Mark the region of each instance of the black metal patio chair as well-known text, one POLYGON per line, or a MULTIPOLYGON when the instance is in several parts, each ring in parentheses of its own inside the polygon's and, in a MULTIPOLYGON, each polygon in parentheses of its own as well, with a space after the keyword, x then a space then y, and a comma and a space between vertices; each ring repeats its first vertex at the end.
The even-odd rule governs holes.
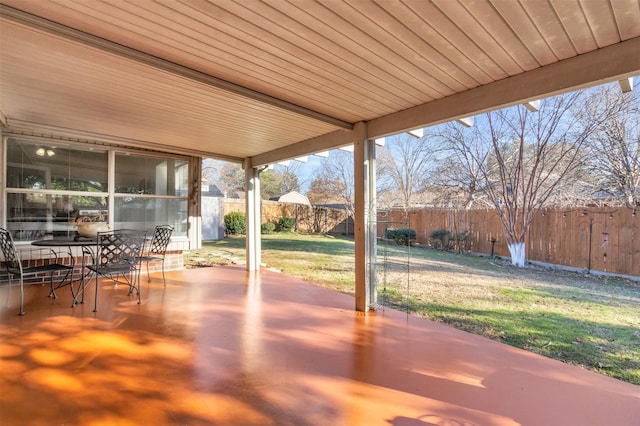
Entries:
MULTIPOLYGON (((95 274, 95 293, 94 312, 97 312, 98 294, 98 281, 100 277, 111 279, 117 284, 122 283, 129 286, 129 296, 136 292, 138 297, 138 303, 141 303, 139 280, 139 269, 146 236, 146 232, 133 230, 115 230, 97 233, 97 239, 94 262, 86 265, 87 269, 95 274)), ((84 300, 84 292, 83 290, 82 303, 84 300)), ((86 288, 83 283, 82 288, 86 288)))
POLYGON ((12 283, 12 277, 16 276, 19 277, 20 293, 20 308, 19 315, 24 315, 24 278, 48 274, 51 288, 50 297, 57 297, 53 285, 55 272, 61 276, 63 280, 70 274, 73 281, 73 259, 70 265, 66 265, 59 262, 57 252, 50 250, 50 255, 45 258, 41 258, 37 259, 37 263, 43 263, 33 266, 24 266, 19 252, 14 243, 10 231, 0 227, 0 247, 4 260, 3 261, 8 278, 9 286, 7 300, 9 301, 12 283), (62 272, 66 273, 63 275, 60 274, 62 272))
POLYGON ((170 242, 171 236, 174 229, 171 225, 159 225, 154 228, 154 232, 148 248, 144 253, 141 259, 142 261, 146 262, 148 282, 151 282, 149 271, 149 261, 162 261, 162 276, 164 285, 166 285, 165 272, 165 260, 167 248, 170 242))

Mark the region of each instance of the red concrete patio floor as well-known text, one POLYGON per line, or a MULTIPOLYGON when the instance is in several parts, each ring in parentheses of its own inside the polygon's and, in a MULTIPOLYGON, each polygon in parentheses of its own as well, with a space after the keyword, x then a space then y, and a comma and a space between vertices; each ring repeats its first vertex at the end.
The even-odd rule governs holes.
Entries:
POLYGON ((5 308, 6 287, 2 289, 3 307, 0 316, 0 424, 5 425, 484 425, 640 425, 640 387, 631 385, 390 309, 366 315, 354 311, 354 298, 268 271, 249 273, 239 267, 226 267, 168 272, 166 288, 157 274, 149 285, 144 279, 141 306, 124 290, 106 282, 100 285, 99 313, 93 314, 93 291, 86 305, 70 308, 71 294, 64 288, 57 300, 47 299, 47 287, 27 286, 26 317, 17 316, 17 299, 5 308))

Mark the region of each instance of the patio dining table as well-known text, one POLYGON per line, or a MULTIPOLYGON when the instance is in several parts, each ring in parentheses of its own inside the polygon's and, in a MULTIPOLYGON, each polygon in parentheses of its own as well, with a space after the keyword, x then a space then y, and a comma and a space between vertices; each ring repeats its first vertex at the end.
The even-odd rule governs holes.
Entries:
POLYGON ((75 257, 72 251, 73 247, 82 247, 82 263, 80 273, 80 278, 74 281, 72 268, 69 279, 67 281, 68 274, 62 279, 56 287, 51 289, 50 296, 57 297, 54 291, 69 284, 73 300, 72 308, 79 302, 77 298, 80 292, 84 290, 85 266, 85 254, 94 252, 91 247, 96 245, 98 239, 94 238, 88 238, 80 236, 73 237, 58 237, 48 238, 32 241, 31 245, 39 247, 58 248, 67 247, 72 267, 75 267, 75 257), (81 283, 77 293, 75 293, 73 283, 78 280, 81 283))

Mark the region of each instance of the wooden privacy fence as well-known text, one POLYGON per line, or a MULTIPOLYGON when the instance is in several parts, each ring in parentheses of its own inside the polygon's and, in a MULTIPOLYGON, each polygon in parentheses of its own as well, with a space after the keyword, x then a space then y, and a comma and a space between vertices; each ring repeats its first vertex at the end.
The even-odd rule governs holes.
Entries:
MULTIPOLYGON (((526 241, 526 256, 527 260, 567 266, 589 271, 598 271, 640 277, 640 209, 622 208, 593 208, 562 210, 543 210, 536 213, 526 241)), ((430 238, 431 231, 446 228, 454 234, 468 230, 469 236, 462 249, 471 252, 501 256, 510 256, 497 214, 494 209, 464 210, 419 209, 406 212, 398 210, 379 211, 377 217, 377 236, 384 239, 386 228, 410 228, 416 231, 416 244, 430 246, 435 244, 430 238)), ((277 223, 282 216, 287 216, 295 219, 295 230, 302 232, 353 234, 353 222, 347 219, 346 210, 271 201, 262 201, 262 223, 268 222, 277 223)), ((224 214, 234 211, 246 212, 244 200, 228 200, 224 201, 224 214)))
MULTIPOLYGON (((526 241, 526 256, 528 260, 567 266, 590 271, 599 271, 632 276, 640 276, 640 209, 622 208, 593 208, 562 210, 541 210, 536 213, 526 241)), ((411 210, 406 214, 402 211, 378 211, 378 236, 383 237, 386 228, 394 228, 405 227, 415 229, 417 235, 416 244, 434 245, 429 236, 433 230, 445 228, 454 233, 469 230, 469 238, 464 245, 464 250, 479 253, 506 256, 510 255, 504 239, 500 222, 495 210, 411 210)))
MULTIPOLYGON (((271 223, 277 224, 281 217, 286 216, 294 219, 295 223, 295 230, 301 232, 332 233, 339 234, 353 234, 352 220, 347 221, 347 212, 343 209, 339 209, 290 203, 263 200, 261 208, 262 218, 262 223, 272 222, 271 223)), ((225 215, 231 212, 240 212, 245 213, 245 204, 244 200, 231 200, 225 199, 224 204, 224 213, 225 215)))

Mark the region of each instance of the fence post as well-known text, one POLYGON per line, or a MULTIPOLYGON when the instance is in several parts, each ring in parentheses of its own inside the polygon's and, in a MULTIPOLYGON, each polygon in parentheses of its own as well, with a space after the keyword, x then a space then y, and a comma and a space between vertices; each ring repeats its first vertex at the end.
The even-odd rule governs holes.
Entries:
POLYGON ((591 267, 592 247, 592 242, 593 222, 593 218, 590 218, 589 225, 589 238, 588 259, 588 265, 587 272, 590 273, 591 271, 591 267))

